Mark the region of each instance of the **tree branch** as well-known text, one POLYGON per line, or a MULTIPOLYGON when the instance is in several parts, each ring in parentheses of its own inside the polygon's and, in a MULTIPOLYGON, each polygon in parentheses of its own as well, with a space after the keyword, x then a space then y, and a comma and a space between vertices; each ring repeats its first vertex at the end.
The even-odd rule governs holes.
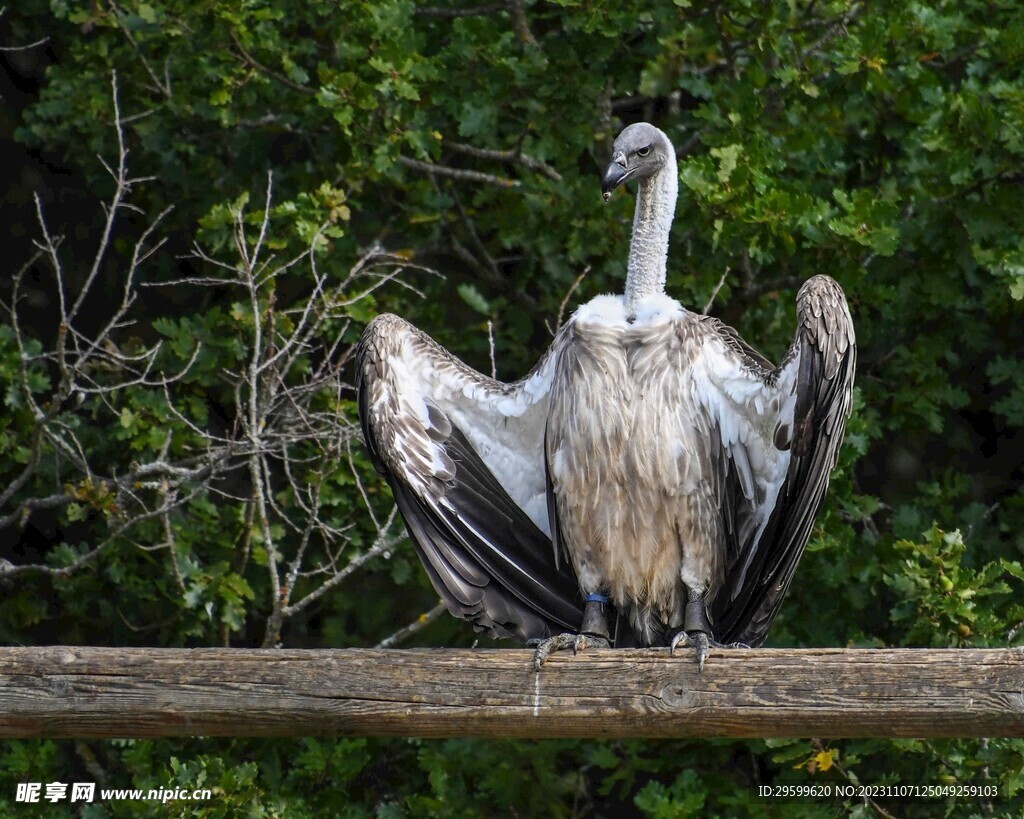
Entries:
POLYGON ((517 180, 492 175, 476 171, 456 168, 418 160, 403 156, 399 156, 398 161, 413 169, 433 175, 442 176, 458 180, 478 182, 494 185, 505 188, 519 187, 521 183, 517 180))
POLYGON ((462 153, 479 158, 519 164, 529 169, 541 173, 554 181, 562 181, 561 175, 547 164, 524 154, 518 150, 510 150, 506 151, 480 148, 464 143, 449 141, 445 141, 443 146, 462 153))

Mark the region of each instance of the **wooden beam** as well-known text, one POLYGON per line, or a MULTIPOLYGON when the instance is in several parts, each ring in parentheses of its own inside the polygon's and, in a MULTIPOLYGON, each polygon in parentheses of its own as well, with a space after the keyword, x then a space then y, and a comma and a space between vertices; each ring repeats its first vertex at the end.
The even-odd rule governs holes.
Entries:
POLYGON ((373 735, 527 737, 863 737, 937 737, 1024 736, 1024 649, 977 650, 761 649, 714 650, 700 675, 690 650, 671 657, 666 649, 588 651, 554 656, 538 675, 532 669, 532 652, 524 650, 281 650, 48 647, 44 648, 0 648, 0 738, 83 737, 373 735))

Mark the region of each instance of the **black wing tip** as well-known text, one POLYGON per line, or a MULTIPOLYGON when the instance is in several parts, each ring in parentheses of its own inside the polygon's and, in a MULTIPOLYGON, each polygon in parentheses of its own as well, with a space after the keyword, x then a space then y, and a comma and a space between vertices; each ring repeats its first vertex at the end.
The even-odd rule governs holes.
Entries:
POLYGON ((523 642, 577 627, 582 617, 577 581, 569 565, 556 566, 552 556, 551 541, 507 494, 457 426, 452 423, 450 436, 442 443, 457 471, 457 479, 446 487, 442 505, 423 498, 398 476, 385 472, 412 541, 433 586, 452 614, 473 624, 474 628, 497 638, 512 638, 523 642), (467 594, 467 583, 479 589, 479 593, 467 594))

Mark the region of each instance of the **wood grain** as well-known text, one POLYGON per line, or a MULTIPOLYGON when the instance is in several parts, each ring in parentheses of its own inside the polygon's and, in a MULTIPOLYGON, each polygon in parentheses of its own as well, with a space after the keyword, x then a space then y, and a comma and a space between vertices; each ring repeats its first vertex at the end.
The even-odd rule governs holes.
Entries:
POLYGON ((0 649, 0 738, 82 737, 371 735, 527 737, 935 737, 1024 736, 1024 649, 977 650, 771 649, 714 651, 699 675, 691 651, 671 657, 666 649, 588 651, 554 656, 539 674, 533 671, 531 650, 485 650, 282 650, 43 647, 0 649))

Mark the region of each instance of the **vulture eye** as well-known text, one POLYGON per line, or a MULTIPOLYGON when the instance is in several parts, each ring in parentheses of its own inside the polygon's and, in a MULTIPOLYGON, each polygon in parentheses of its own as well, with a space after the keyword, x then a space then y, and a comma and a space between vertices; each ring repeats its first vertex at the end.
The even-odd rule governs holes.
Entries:
POLYGON ((650 153, 651 147, 650 145, 637 149, 637 155, 641 157, 646 157, 650 153))

